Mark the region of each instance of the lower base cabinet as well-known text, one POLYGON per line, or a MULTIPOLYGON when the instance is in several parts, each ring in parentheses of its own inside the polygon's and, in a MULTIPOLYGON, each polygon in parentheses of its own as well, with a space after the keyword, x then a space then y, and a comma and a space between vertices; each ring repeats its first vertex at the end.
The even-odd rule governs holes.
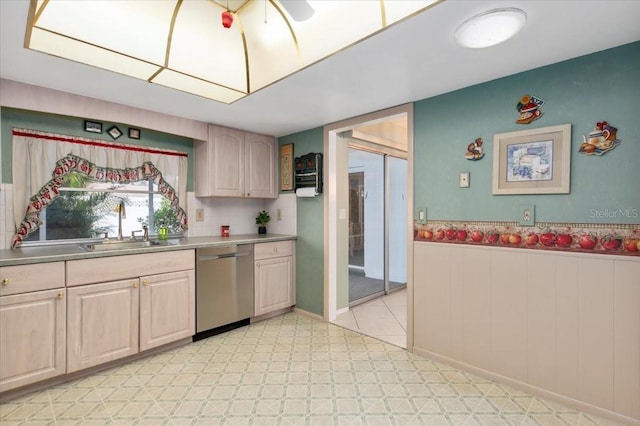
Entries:
POLYGON ((194 269, 176 272, 149 276, 133 279, 68 288, 68 300, 67 372, 70 373, 118 359, 159 346, 192 336, 195 329, 195 278, 194 269))
POLYGON ((195 250, 177 250, 177 251, 74 260, 60 262, 0 267, 0 392, 4 392, 127 357, 137 353, 189 338, 195 333, 195 250), (154 275, 142 275, 141 271, 154 271, 154 275))
POLYGON ((255 303, 254 312, 255 316, 263 315, 277 310, 292 307, 295 303, 294 271, 293 256, 293 241, 255 244, 254 256, 255 260, 255 303))
POLYGON ((0 297, 0 392, 45 380, 66 373, 65 357, 66 303, 64 288, 50 290, 0 297))

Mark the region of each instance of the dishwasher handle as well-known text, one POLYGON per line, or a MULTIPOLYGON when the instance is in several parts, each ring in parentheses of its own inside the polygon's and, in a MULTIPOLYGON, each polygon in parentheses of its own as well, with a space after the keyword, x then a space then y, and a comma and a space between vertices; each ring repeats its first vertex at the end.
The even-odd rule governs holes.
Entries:
POLYGON ((202 262, 214 260, 228 258, 234 258, 239 256, 235 253, 232 253, 228 254, 221 255, 205 256, 199 256, 198 259, 199 262, 202 262))

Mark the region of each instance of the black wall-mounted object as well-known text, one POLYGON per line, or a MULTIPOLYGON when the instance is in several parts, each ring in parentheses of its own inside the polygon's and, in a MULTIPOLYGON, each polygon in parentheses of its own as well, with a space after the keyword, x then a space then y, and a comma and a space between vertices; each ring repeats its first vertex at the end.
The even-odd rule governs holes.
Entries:
POLYGON ((323 166, 321 153, 310 153, 299 157, 296 157, 294 161, 295 173, 295 189, 313 187, 315 187, 316 191, 318 194, 322 193, 323 187, 323 181, 322 172, 323 166))

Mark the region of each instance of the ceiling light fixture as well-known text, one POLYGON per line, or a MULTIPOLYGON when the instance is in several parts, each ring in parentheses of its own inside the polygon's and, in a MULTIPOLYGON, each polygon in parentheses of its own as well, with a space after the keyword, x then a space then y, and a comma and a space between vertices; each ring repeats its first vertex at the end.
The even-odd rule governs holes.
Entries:
POLYGON ((270 0, 260 1, 238 0, 189 1, 177 0, 150 1, 128 0, 77 0, 73 1, 31 0, 24 47, 51 55, 140 79, 206 98, 229 104, 318 62, 408 17, 441 3, 437 0, 396 1, 392 0, 365 1, 287 0, 270 0), (268 23, 263 22, 268 10, 268 23), (222 25, 215 24, 222 16, 222 25))
POLYGON ((455 42, 461 46, 469 48, 483 48, 493 46, 505 41, 514 36, 524 25, 526 21, 526 15, 524 11, 514 8, 501 8, 487 11, 472 17, 464 21, 455 31, 455 42))

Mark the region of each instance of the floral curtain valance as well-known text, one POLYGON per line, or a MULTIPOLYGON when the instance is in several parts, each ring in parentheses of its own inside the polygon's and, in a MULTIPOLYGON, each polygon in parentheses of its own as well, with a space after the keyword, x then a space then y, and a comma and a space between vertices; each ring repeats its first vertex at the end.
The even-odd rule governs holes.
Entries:
POLYGON ((168 198, 179 219, 183 229, 187 229, 186 204, 186 187, 188 160, 186 153, 176 151, 113 143, 97 140, 46 133, 23 129, 13 128, 13 154, 14 216, 16 231, 12 241, 12 247, 18 247, 25 238, 40 226, 39 212, 58 196, 58 189, 63 182, 64 176, 73 171, 84 174, 97 181, 106 182, 125 183, 151 179, 157 184, 161 193, 168 198))

